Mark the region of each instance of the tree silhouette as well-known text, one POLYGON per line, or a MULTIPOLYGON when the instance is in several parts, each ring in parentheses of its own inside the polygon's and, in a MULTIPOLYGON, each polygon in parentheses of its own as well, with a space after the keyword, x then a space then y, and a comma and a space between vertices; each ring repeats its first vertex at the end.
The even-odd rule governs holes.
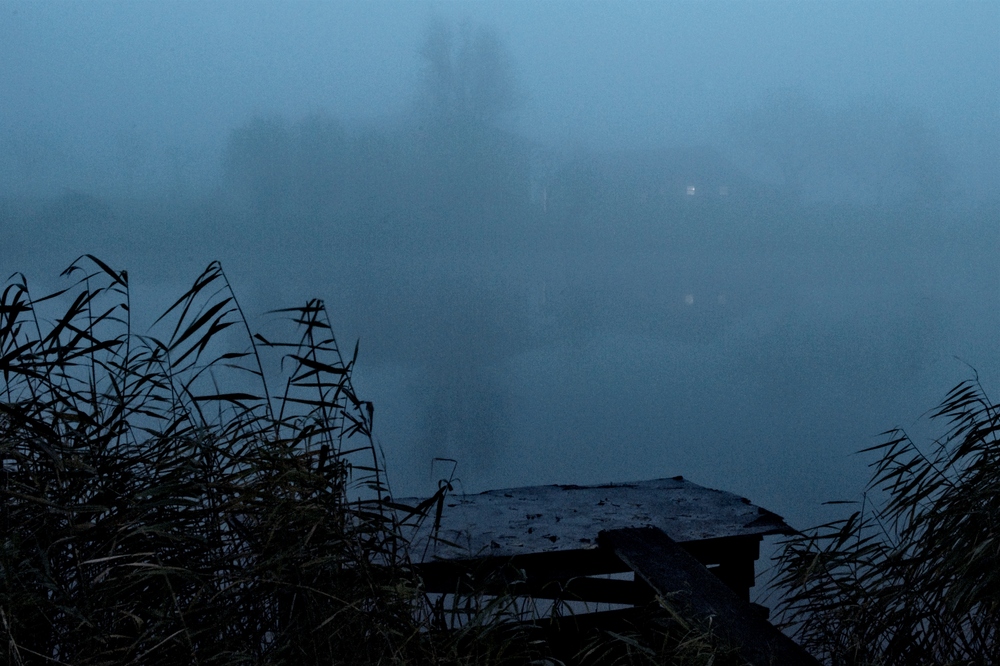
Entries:
POLYGON ((510 58, 496 30, 486 26, 473 27, 464 23, 456 33, 448 24, 437 19, 429 25, 420 54, 424 62, 424 90, 421 102, 429 119, 443 122, 494 126, 509 117, 516 108, 518 99, 516 80, 510 58))
POLYGON ((224 172, 230 187, 253 206, 257 213, 268 215, 290 208, 296 212, 316 216, 328 213, 335 204, 346 177, 347 144, 344 132, 338 122, 324 115, 313 114, 291 124, 279 117, 254 119, 230 133, 224 154, 224 172))
POLYGON ((463 24, 456 31, 439 19, 429 25, 420 53, 424 66, 423 88, 417 98, 414 167, 411 172, 417 184, 415 205, 428 223, 423 227, 458 234, 469 240, 492 242, 494 234, 522 218, 521 212, 529 191, 529 168, 526 141, 505 126, 513 117, 519 98, 511 60, 499 36, 493 28, 463 24))

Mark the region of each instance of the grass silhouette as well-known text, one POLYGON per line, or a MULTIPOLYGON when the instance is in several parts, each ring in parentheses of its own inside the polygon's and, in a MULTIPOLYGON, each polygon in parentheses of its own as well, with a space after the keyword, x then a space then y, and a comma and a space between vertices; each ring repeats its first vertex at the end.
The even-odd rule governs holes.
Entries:
POLYGON ((836 665, 1000 664, 1000 441, 1000 407, 991 401, 976 377, 955 386, 930 416, 944 425, 943 434, 928 446, 919 446, 898 428, 885 433, 883 442, 863 452, 877 454, 872 481, 860 508, 850 516, 790 538, 779 558, 778 584, 785 594, 780 611, 785 623, 814 654, 836 665))
POLYGON ((155 324, 158 336, 132 332, 128 276, 87 255, 66 270, 71 287, 34 300, 23 276, 15 276, 0 297, 0 454, 3 458, 3 546, 0 556, 0 615, 9 663, 277 663, 287 661, 383 661, 404 652, 416 626, 409 599, 417 591, 405 574, 404 546, 396 537, 370 435, 371 408, 354 394, 350 378, 353 361, 342 358, 321 302, 281 311, 295 333, 289 340, 270 340, 251 332, 220 266, 213 262, 155 324), (261 355, 280 353, 285 374, 275 398, 265 378, 261 355), (41 309, 59 300, 70 303, 52 322, 43 322, 41 309), (225 348, 235 331, 243 335, 242 346, 225 348))

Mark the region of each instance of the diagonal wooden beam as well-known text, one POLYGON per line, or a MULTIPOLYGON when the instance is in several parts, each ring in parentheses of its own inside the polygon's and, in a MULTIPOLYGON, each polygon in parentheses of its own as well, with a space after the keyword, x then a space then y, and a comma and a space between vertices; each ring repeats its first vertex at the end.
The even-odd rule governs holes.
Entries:
POLYGON ((753 666, 819 666, 819 662, 801 647, 756 613, 747 602, 741 598, 661 530, 653 527, 602 530, 597 539, 600 546, 611 550, 641 578, 682 615, 694 619, 739 650, 742 657, 753 666))

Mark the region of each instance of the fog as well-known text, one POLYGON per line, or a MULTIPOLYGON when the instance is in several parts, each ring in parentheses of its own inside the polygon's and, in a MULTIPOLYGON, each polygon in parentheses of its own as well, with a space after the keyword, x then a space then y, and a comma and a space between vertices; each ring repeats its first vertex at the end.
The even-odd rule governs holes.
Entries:
POLYGON ((892 427, 928 433, 923 414, 975 368, 988 390, 1000 380, 997 346, 1000 320, 1000 5, 990 2, 470 2, 393 2, 2 2, 0 10, 0 270, 24 272, 39 291, 56 287, 59 272, 83 252, 130 271, 139 325, 149 324, 213 259, 219 259, 254 322, 267 310, 324 298, 342 346, 361 344, 354 385, 375 405, 375 428, 395 494, 429 494, 451 467, 432 467, 433 458, 454 458, 463 490, 542 483, 595 483, 675 476, 745 495, 802 528, 833 516, 821 502, 856 497, 867 480, 869 458, 854 454, 892 427))

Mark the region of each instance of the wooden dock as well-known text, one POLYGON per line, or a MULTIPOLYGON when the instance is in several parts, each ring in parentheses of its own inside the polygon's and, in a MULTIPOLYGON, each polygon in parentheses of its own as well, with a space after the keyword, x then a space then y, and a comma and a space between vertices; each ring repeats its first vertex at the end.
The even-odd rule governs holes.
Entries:
POLYGON ((555 485, 493 490, 478 494, 440 495, 430 500, 411 498, 396 501, 398 519, 411 526, 411 556, 428 592, 459 595, 475 589, 540 599, 643 606, 656 599, 676 605, 696 621, 707 623, 720 638, 740 648, 741 656, 752 664, 817 664, 805 651, 766 621, 766 611, 749 603, 762 537, 793 532, 781 517, 731 493, 707 488, 676 477, 639 482, 593 486, 555 485), (632 580, 608 578, 607 574, 632 573, 632 580), (406 509, 421 506, 421 511, 406 509))

